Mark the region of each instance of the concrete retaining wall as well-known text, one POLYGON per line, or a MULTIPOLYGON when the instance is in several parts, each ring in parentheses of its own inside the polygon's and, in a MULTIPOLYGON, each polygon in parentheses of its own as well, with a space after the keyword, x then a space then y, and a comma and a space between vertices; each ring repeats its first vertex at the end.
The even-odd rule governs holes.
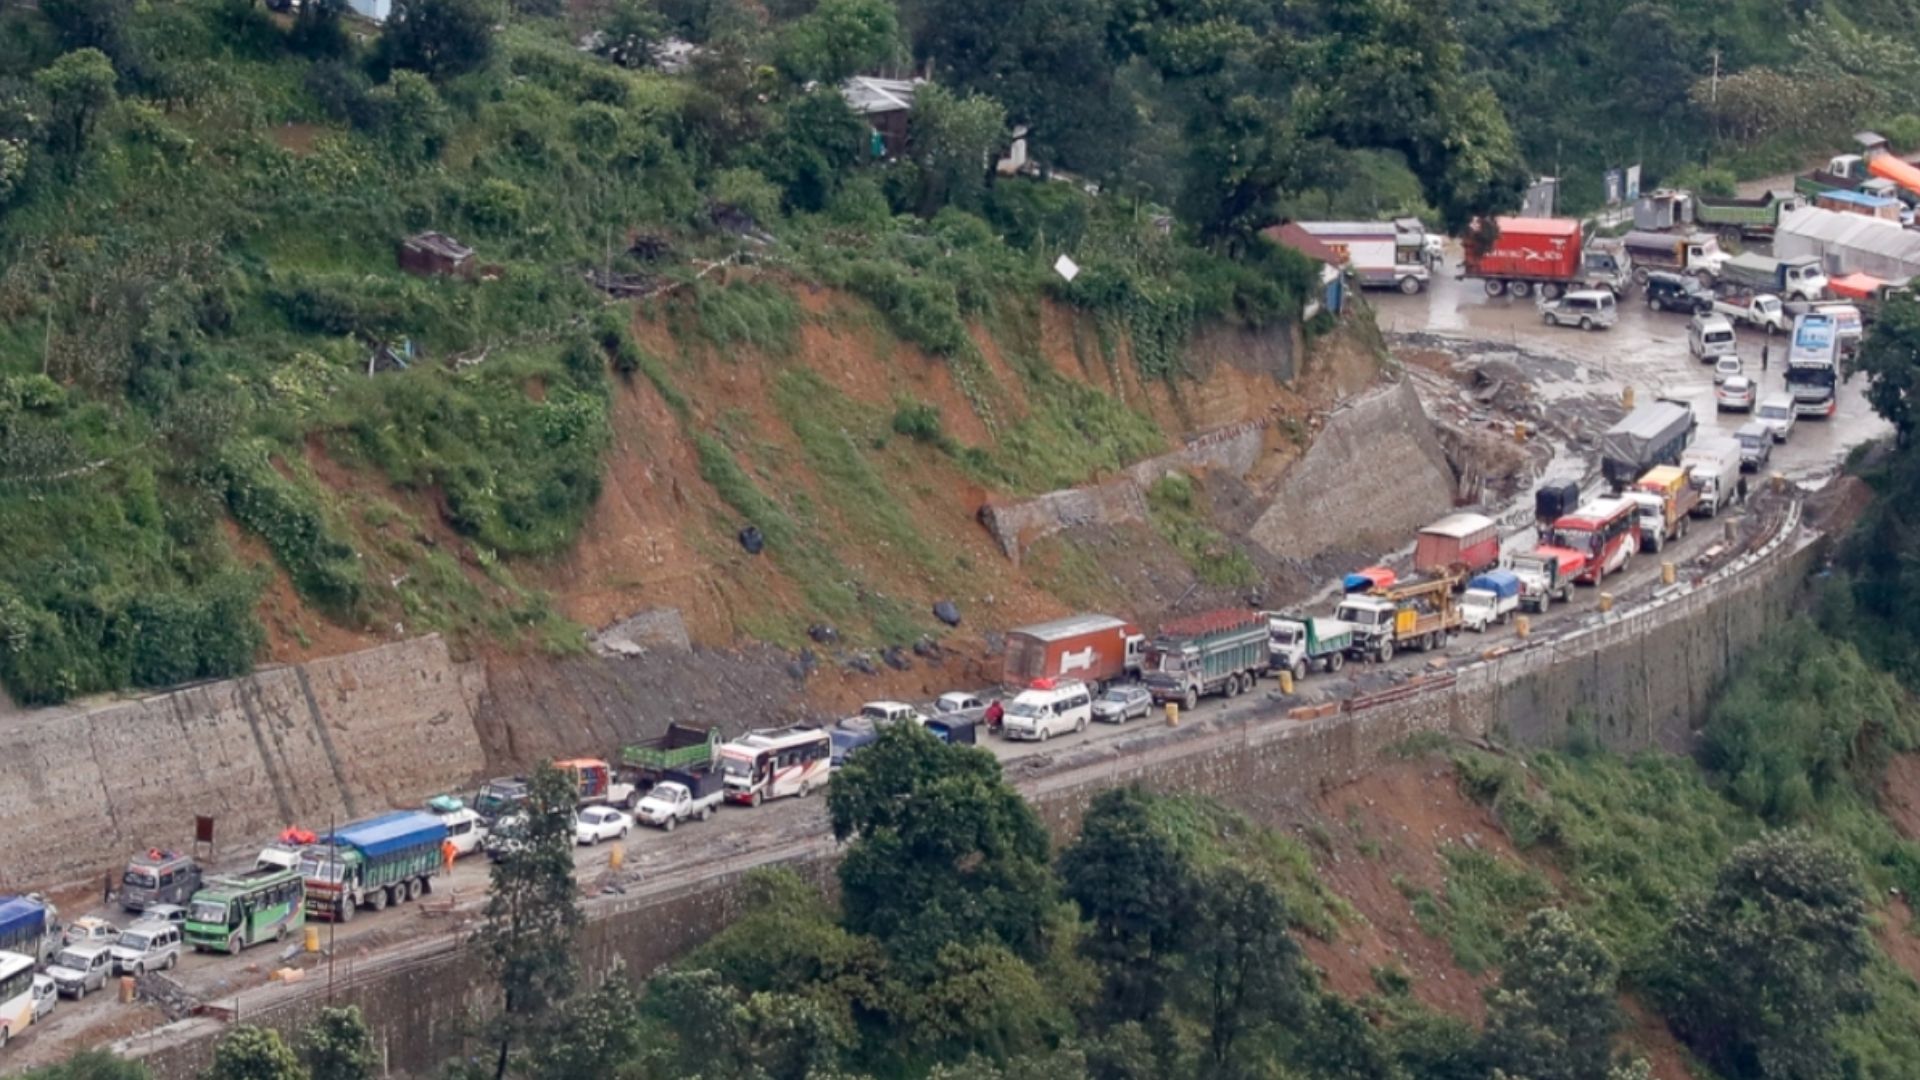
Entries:
MULTIPOLYGON (((1495 658, 1342 704, 1338 713, 1305 723, 1282 725, 1259 719, 1228 725, 1200 724, 1178 729, 1148 728, 1129 738, 1015 764, 1010 774, 1061 842, 1072 835, 1093 796, 1118 785, 1213 795, 1261 819, 1267 811, 1364 775, 1388 749, 1418 731, 1447 731, 1476 736, 1503 731, 1524 744, 1546 744, 1564 733, 1570 720, 1586 714, 1600 739, 1619 749, 1682 745, 1701 718, 1711 687, 1724 676, 1732 660, 1793 602, 1820 546, 1798 528, 1796 514, 1772 542, 1696 587, 1495 658)), ((821 820, 785 845, 692 869, 676 879, 647 882, 633 895, 592 901, 582 948, 589 970, 604 971, 618 958, 634 971, 649 972, 727 925, 740 910, 742 874, 750 865, 779 862, 826 886, 837 854, 821 820)), ((338 997, 365 1007, 397 1072, 427 1072, 470 1049, 471 1017, 489 1001, 477 958, 450 936, 418 943, 412 952, 357 975, 338 997), (424 979, 438 989, 419 994, 424 979)), ((120 1051, 142 1056, 160 1080, 187 1080, 203 1068, 223 1025, 200 1019, 121 1044, 120 1051)), ((291 1033, 307 1022, 325 994, 318 984, 243 1018, 291 1033)))
POLYGON ((40 888, 87 879, 114 867, 101 864, 151 846, 185 846, 198 813, 216 818, 215 842, 228 855, 295 822, 309 827, 410 803, 465 782, 483 766, 461 670, 450 660, 444 641, 434 635, 342 657, 260 671, 251 676, 93 708, 25 711, 0 720, 0 843, 1 887, 40 888))

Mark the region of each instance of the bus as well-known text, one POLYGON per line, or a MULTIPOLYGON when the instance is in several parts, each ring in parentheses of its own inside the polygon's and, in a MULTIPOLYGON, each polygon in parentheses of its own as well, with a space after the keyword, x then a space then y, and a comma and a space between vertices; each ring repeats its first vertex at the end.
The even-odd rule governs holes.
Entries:
POLYGON ((34 1022, 35 1002, 33 992, 35 973, 34 958, 15 952, 0 952, 0 1049, 4 1049, 10 1039, 19 1035, 34 1022))
POLYGON ((1603 581, 1606 574, 1621 569, 1637 550, 1636 503, 1625 498, 1600 498, 1583 505, 1573 513, 1557 519, 1551 528, 1551 545, 1572 550, 1588 557, 1587 565, 1576 578, 1576 582, 1597 585, 1603 581))
POLYGON ((262 867, 242 874, 212 878, 190 901, 184 929, 185 940, 197 951, 239 952, 248 947, 270 939, 280 941, 305 926, 304 881, 297 869, 262 867))
POLYGON ((734 742, 725 743, 719 750, 727 800, 757 807, 764 800, 794 795, 804 796, 827 783, 831 771, 832 743, 829 733, 819 727, 801 725, 788 728, 753 731, 734 742))
POLYGON ((56 908, 38 895, 22 896, 0 896, 0 950, 26 954, 41 962, 49 960, 62 943, 58 929, 58 917, 56 908))

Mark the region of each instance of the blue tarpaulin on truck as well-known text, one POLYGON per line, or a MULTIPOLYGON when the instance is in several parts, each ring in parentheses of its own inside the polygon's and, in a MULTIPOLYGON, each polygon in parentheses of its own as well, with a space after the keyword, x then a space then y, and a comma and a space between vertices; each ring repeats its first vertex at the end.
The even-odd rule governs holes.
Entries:
POLYGON ((1488 571, 1473 578, 1468 582, 1467 588, 1484 590, 1492 593, 1501 598, 1510 598, 1518 594, 1520 586, 1519 578, 1510 571, 1498 569, 1488 571))
POLYGON ((322 840, 322 844, 335 842, 356 848, 367 858, 376 858, 389 853, 426 844, 439 844, 447 835, 445 825, 436 816, 420 811, 399 811, 343 827, 322 840))
POLYGON ((46 928, 46 904, 21 896, 0 896, 0 942, 11 942, 15 936, 37 934, 46 928))

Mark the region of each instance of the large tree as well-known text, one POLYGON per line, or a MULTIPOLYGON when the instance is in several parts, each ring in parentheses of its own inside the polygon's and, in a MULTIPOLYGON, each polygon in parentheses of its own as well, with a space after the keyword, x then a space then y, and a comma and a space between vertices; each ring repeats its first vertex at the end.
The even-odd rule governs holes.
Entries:
POLYGON ((299 1053, 313 1080, 367 1080, 376 1074, 377 1059, 370 1031, 358 1006, 325 1007, 317 1019, 303 1032, 299 1053))
POLYGON ((1909 444, 1916 423, 1915 396, 1920 390, 1920 301, 1903 292, 1890 298, 1882 306, 1877 319, 1856 353, 1845 365, 1847 377, 1863 372, 1868 378, 1867 397, 1873 408, 1895 428, 1901 446, 1909 444))
POLYGON ((1236 865, 1222 865, 1203 874, 1192 941, 1187 953, 1186 1008, 1204 1032, 1204 1072, 1216 1076, 1233 1074, 1250 1037, 1269 1026, 1304 1017, 1302 956, 1289 931, 1285 901, 1271 881, 1236 865))
POLYGON ((878 67, 896 58, 902 50, 898 16, 893 0, 824 0, 810 13, 786 27, 775 54, 780 69, 794 82, 814 81, 834 86, 858 73, 878 67))
POLYGON ((203 1080, 308 1080, 309 1074, 294 1051, 285 1043, 277 1032, 269 1029, 243 1025, 234 1029, 216 1046, 213 1064, 203 1075, 203 1080))
POLYGON ((1657 987, 1671 1025, 1693 1049, 1723 1075, 1764 1080, 1788 1080, 1836 1075, 1835 1029, 1843 1016, 1863 1010, 1871 1001, 1863 978, 1873 950, 1866 932, 1866 905, 1850 860, 1804 831, 1775 833, 1738 848, 1721 868, 1711 891, 1684 906, 1669 931, 1657 987))
POLYGON ((1192 867, 1166 831, 1152 818, 1151 797, 1135 787, 1104 792, 1093 801, 1083 820, 1081 836, 1061 855, 1060 872, 1066 895, 1077 904, 1089 925, 1081 950, 1098 966, 1103 983, 1101 1006, 1107 1022, 1146 1021, 1156 1016, 1164 1003, 1181 953, 1193 930, 1196 884, 1192 867))
POLYGON ((573 991, 577 975, 573 940, 583 920, 573 871, 575 787, 568 776, 544 762, 533 774, 516 841, 492 864, 489 900, 480 937, 489 967, 499 982, 504 1006, 493 1027, 496 1047, 496 1079, 505 1077, 515 1048, 573 991))
POLYGON ((481 67, 490 58, 493 49, 492 32, 496 12, 487 0, 396 0, 381 40, 382 54, 391 66, 416 70, 438 83, 481 67))
POLYGON ((890 954, 912 969, 928 972, 944 945, 985 940, 1000 942, 1021 957, 1036 957, 1044 945, 1043 929, 1054 910, 1046 833, 1028 803, 1006 783, 997 760, 986 750, 944 744, 914 724, 892 726, 837 773, 828 802, 835 837, 852 843, 839 869, 843 906, 849 929, 878 937, 890 954))
POLYGON ((1486 1061, 1511 1075, 1536 1080, 1606 1080, 1611 1058, 1611 1039, 1621 1022, 1615 1001, 1618 967, 1600 940, 1559 909, 1544 909, 1531 914, 1523 930, 1509 943, 1500 985, 1487 993, 1486 1061))

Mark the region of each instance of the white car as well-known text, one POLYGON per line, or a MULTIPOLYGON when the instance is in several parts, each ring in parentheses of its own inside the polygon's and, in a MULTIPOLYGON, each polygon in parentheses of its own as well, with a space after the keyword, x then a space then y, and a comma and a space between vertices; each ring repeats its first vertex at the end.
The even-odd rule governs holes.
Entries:
POLYGON ((35 974, 31 985, 32 995, 33 1019, 36 1023, 45 1019, 54 1012, 58 1004, 59 994, 55 984, 49 976, 42 974, 35 974))
POLYGON ((182 944, 181 928, 171 924, 141 922, 127 929, 110 950, 112 964, 116 974, 142 975, 149 971, 172 969, 178 962, 182 944))
POLYGON ((622 811, 609 807, 590 807, 580 812, 575 829, 577 844, 592 845, 608 839, 624 839, 632 829, 633 819, 622 811))
POLYGON ((63 935, 63 943, 68 946, 109 946, 117 940, 120 934, 119 928, 103 918, 88 916, 75 919, 66 928, 63 935))
POLYGON ((1722 384, 1731 378, 1743 376, 1744 368, 1742 360, 1736 355, 1721 355, 1714 362, 1713 379, 1716 385, 1722 384))
POLYGON ((103 988, 113 965, 110 946, 105 944, 68 946, 59 951, 45 973, 54 983, 59 993, 81 998, 89 991, 103 988))
POLYGON ((1786 441, 1793 431, 1796 421, 1796 415, 1792 398, 1785 396, 1772 396, 1759 402, 1755 412, 1755 419, 1770 430, 1776 443, 1786 441))
POLYGON ((897 723, 909 722, 924 727, 929 718, 912 705, 894 701, 878 701, 864 704, 859 715, 872 721, 880 728, 897 723))
POLYGON ((1754 408, 1756 392, 1753 382, 1742 375, 1729 378, 1715 389, 1716 406, 1718 411, 1750 411, 1754 408))
POLYGON ((170 904, 149 905, 141 913, 138 923, 165 923, 178 927, 183 927, 187 913, 184 906, 170 904))

